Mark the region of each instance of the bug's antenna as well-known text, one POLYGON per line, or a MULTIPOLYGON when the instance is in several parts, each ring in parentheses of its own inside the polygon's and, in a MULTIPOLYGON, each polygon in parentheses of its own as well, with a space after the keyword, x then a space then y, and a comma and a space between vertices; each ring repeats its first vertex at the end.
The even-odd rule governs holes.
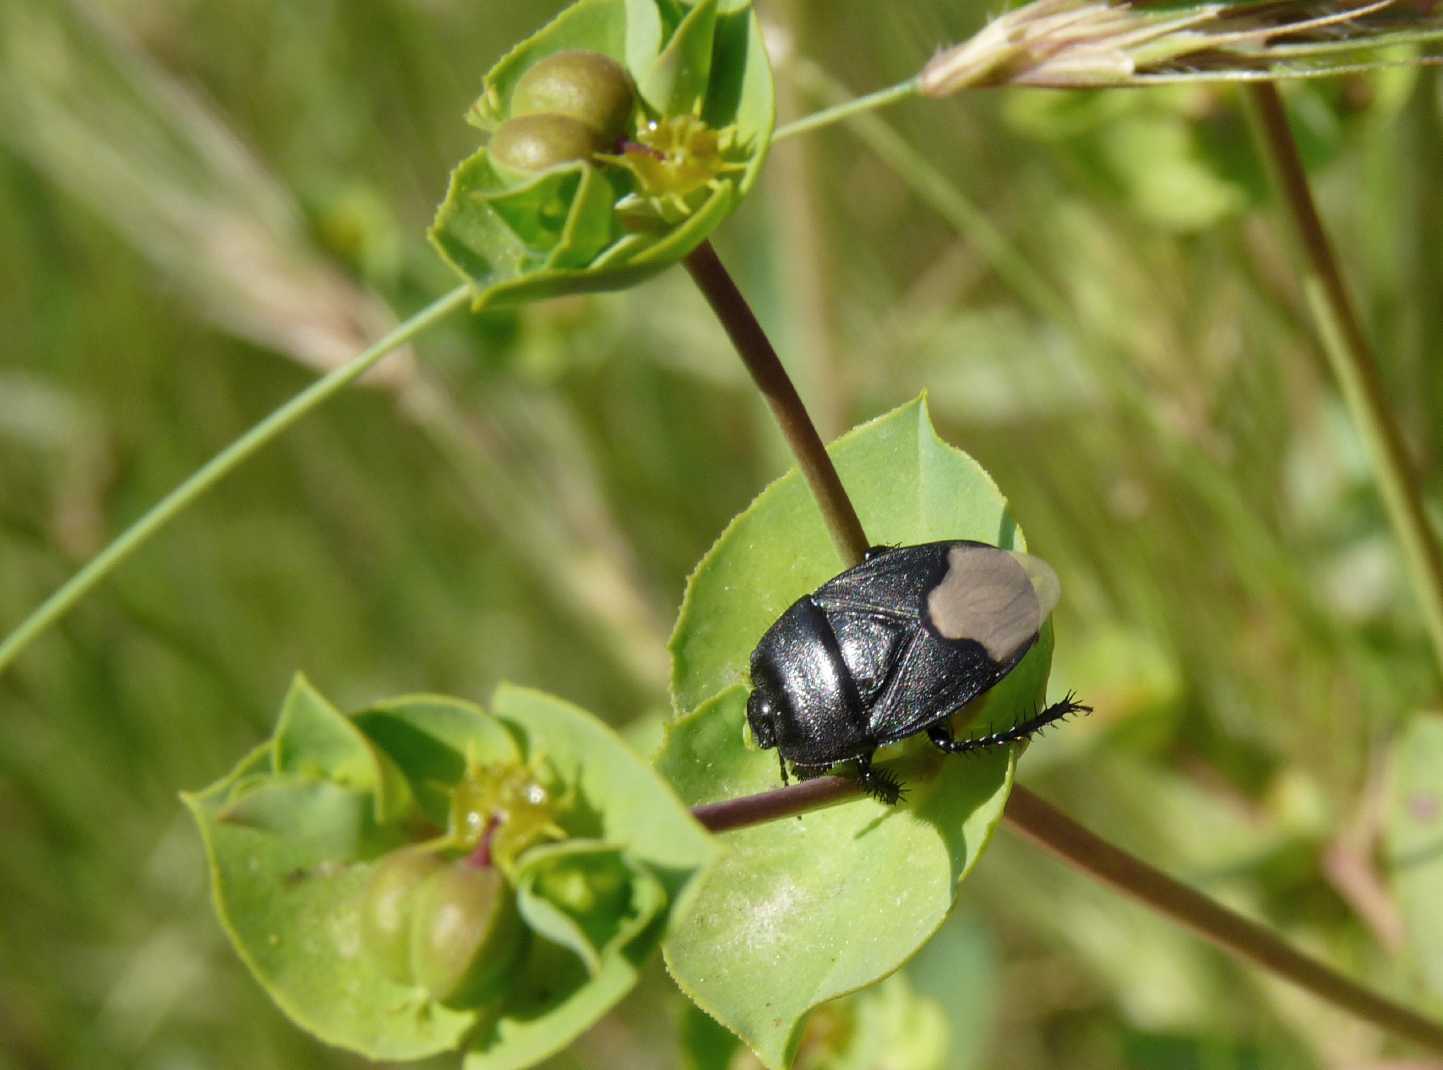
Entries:
POLYGON ((1047 727, 1059 722, 1076 713, 1091 714, 1092 707, 1076 702, 1074 693, 1069 692, 1063 699, 1030 718, 999 732, 990 731, 982 736, 958 741, 951 736, 949 726, 944 723, 928 728, 928 736, 939 749, 949 753, 965 754, 1017 742, 1041 733, 1047 727))

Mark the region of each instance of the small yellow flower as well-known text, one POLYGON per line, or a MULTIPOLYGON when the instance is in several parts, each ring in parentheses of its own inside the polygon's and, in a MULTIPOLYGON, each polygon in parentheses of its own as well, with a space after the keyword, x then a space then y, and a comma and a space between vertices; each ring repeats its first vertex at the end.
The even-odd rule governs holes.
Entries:
POLYGON ((695 195, 698 191, 715 189, 724 174, 744 170, 745 164, 727 159, 735 147, 736 127, 713 129, 695 115, 683 114, 643 123, 632 141, 625 142, 619 155, 597 154, 596 160, 615 165, 629 171, 636 184, 635 193, 618 203, 618 211, 637 220, 657 219, 670 223, 686 217, 697 207, 695 195))

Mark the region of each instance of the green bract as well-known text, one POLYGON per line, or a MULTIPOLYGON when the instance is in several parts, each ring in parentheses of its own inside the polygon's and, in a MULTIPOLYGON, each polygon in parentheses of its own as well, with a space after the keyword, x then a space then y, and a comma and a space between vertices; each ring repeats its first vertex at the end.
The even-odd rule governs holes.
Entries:
POLYGON ((378 1059, 409 1059, 461 1048, 468 1070, 522 1067, 547 1057, 582 1032, 630 989, 642 964, 692 896, 697 877, 713 856, 712 842, 674 795, 609 729, 583 711, 543 694, 502 686, 489 713, 457 699, 425 696, 401 698, 346 717, 299 679, 287 698, 275 735, 221 780, 186 800, 200 826, 209 860, 217 911, 236 949, 277 1004, 301 1026, 327 1041, 378 1059), (500 834, 514 816, 514 835, 500 834))
MULTIPOLYGON (((963 759, 942 757, 923 738, 880 751, 877 760, 896 763, 909 791, 902 804, 891 808, 868 798, 726 835, 727 854, 705 879, 694 911, 664 947, 671 972, 696 1003, 744 1040, 769 1067, 786 1066, 797 1049, 802 1019, 812 1007, 881 980, 908 959, 939 927, 1002 814, 1014 767, 1010 748, 963 759)), ((776 754, 742 746, 749 653, 766 628, 794 601, 843 569, 805 485, 795 470, 769 487, 729 526, 692 575, 672 642, 674 701, 681 716, 669 732, 656 766, 688 803, 707 803, 780 786, 776 754)), ((920 399, 849 433, 832 447, 832 456, 870 538, 878 544, 911 544, 946 538, 970 538, 1021 549, 1025 545, 999 490, 976 462, 938 438, 920 399)), ((993 710, 998 723, 1043 703, 1052 645, 1048 627, 1031 653, 971 710, 983 725, 993 710)))
POLYGON ((756 181, 774 125, 774 91, 759 26, 748 0, 579 0, 493 66, 467 119, 490 134, 490 141, 457 167, 429 235, 444 259, 474 286, 477 308, 576 292, 624 287, 677 261, 705 239, 756 181), (610 57, 627 75, 624 81, 599 57, 610 57), (588 141, 577 129, 583 124, 595 137, 588 141), (631 110, 623 105, 634 87, 631 110))

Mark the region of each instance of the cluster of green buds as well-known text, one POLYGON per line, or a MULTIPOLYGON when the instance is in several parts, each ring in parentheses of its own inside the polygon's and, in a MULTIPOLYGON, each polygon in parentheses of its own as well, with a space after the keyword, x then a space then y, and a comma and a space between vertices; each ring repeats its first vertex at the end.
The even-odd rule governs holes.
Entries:
POLYGON ((698 114, 656 115, 640 100, 630 75, 618 61, 596 50, 570 49, 548 55, 526 70, 504 103, 491 94, 479 101, 473 113, 485 126, 488 115, 507 114, 488 139, 487 151, 498 174, 514 182, 523 182, 540 172, 581 162, 625 171, 633 190, 616 204, 621 219, 634 227, 656 221, 671 222, 685 217, 695 208, 695 194, 710 188, 723 175, 746 168, 734 159, 736 127, 713 129, 698 114))
POLYGON ((566 50, 549 55, 528 69, 518 82, 509 101, 509 117, 493 132, 488 147, 493 164, 517 178, 576 161, 589 160, 598 152, 617 150, 632 121, 637 97, 629 75, 617 61, 597 51, 566 50))
POLYGON ((477 308, 629 286, 688 255, 732 211, 758 178, 776 117, 771 77, 758 21, 747 0, 577 0, 550 23, 513 48, 483 76, 481 92, 466 120, 486 133, 484 143, 456 168, 429 235, 440 255, 474 287, 477 308))
POLYGON ((381 973, 398 983, 418 986, 437 1002, 457 1007, 479 1007, 502 995, 505 980, 526 949, 528 930, 518 912, 513 876, 516 857, 536 842, 565 836, 556 823, 557 801, 531 769, 520 765, 472 766, 453 791, 449 834, 436 840, 395 849, 377 861, 360 909, 363 945, 381 973))

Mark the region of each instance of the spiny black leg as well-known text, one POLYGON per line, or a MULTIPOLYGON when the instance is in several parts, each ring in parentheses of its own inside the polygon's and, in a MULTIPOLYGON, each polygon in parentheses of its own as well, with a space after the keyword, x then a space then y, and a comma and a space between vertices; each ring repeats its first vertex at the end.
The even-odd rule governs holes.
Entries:
POLYGON ((945 719, 927 728, 928 738, 940 749, 949 753, 968 753, 1020 741, 1076 713, 1092 713, 1092 707, 1075 702, 1075 694, 1069 693, 1064 699, 1048 707, 1032 717, 1000 732, 992 732, 983 736, 959 741, 953 737, 949 720, 945 719))
POLYGON ((866 794, 887 805, 894 805, 905 795, 905 788, 893 774, 886 770, 872 767, 872 755, 869 753, 856 759, 859 782, 866 794))
POLYGON ((778 748, 778 756, 780 772, 782 784, 785 787, 789 785, 789 780, 786 761, 778 748))

